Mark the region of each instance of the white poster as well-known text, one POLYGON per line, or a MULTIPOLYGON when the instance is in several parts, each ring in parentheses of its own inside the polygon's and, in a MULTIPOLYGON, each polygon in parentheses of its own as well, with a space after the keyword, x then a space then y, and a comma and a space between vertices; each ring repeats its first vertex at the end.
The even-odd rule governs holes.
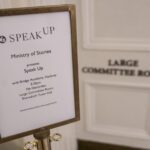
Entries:
POLYGON ((75 117, 73 76, 71 35, 70 18, 70 14, 67 12, 59 12, 35 14, 11 16, 0 17, 0 134, 2 138, 39 128, 66 120, 71 119, 75 117))

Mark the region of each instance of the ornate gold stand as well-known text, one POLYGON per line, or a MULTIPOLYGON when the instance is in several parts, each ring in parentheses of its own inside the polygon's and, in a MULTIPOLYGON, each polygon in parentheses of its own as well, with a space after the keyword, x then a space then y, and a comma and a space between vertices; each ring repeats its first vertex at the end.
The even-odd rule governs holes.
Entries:
POLYGON ((34 134, 34 137, 38 140, 37 143, 37 150, 51 150, 51 142, 49 136, 50 138, 50 131, 49 130, 45 130, 34 134))
POLYGON ((48 130, 41 130, 41 131, 34 134, 34 136, 36 140, 35 140, 31 142, 27 142, 24 147, 24 150, 32 150, 36 148, 38 149, 36 150, 51 150, 51 142, 53 141, 57 141, 61 140, 62 137, 61 134, 57 133, 53 134, 55 135, 50 136, 50 131, 48 130))

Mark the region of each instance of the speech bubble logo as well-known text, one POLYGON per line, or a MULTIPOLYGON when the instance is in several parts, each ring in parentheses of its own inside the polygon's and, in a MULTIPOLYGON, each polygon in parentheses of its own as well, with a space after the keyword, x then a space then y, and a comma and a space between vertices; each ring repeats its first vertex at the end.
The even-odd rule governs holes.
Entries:
POLYGON ((2 43, 2 44, 6 43, 6 37, 2 35, 0 35, 0 43, 2 43))

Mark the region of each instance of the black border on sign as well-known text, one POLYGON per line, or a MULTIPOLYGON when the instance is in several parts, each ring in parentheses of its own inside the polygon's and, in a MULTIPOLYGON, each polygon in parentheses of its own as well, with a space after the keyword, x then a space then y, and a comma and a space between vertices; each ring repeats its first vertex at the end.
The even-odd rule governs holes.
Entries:
POLYGON ((2 138, 0 136, 0 144, 11 140, 23 137, 29 135, 34 134, 41 131, 42 130, 47 130, 67 124, 77 121, 80 119, 79 102, 79 94, 78 75, 78 68, 77 49, 77 40, 76 21, 76 10, 74 5, 68 4, 69 5, 49 6, 32 7, 20 8, 4 9, 0 9, 0 17, 12 16, 17 15, 23 15, 21 16, 28 14, 37 14, 46 13, 61 12, 68 11, 70 15, 71 31, 71 35, 72 53, 72 57, 73 75, 74 90, 75 110, 75 118, 72 118, 68 120, 65 120, 61 122, 53 124, 29 131, 20 133, 16 135, 13 135, 8 137, 2 138))

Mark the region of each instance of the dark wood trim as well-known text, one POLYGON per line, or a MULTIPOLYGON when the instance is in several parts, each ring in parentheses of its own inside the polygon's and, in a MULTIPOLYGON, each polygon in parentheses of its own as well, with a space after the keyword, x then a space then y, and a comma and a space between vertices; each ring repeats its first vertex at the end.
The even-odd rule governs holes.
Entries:
POLYGON ((118 145, 112 144, 101 143, 95 142, 90 141, 78 140, 78 150, 143 150, 145 149, 136 148, 125 146, 118 145))

